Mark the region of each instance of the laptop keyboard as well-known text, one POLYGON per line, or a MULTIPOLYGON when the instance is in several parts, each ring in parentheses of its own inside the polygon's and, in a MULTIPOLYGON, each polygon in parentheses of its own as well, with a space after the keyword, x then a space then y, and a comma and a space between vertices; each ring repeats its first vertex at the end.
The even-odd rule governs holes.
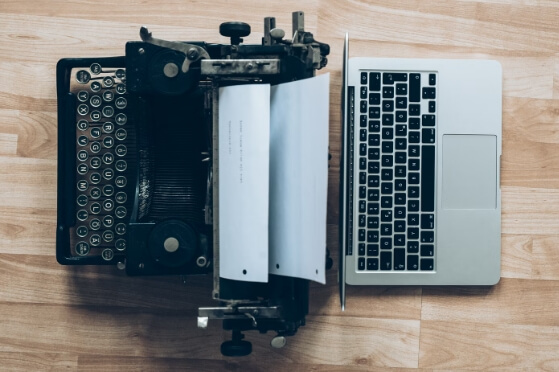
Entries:
POLYGON ((438 74, 433 72, 395 72, 361 71, 360 76, 360 86, 355 88, 354 135, 355 145, 354 168, 354 187, 355 199, 354 210, 356 233, 353 237, 357 255, 357 271, 433 271, 435 258, 435 187, 437 92, 438 74))

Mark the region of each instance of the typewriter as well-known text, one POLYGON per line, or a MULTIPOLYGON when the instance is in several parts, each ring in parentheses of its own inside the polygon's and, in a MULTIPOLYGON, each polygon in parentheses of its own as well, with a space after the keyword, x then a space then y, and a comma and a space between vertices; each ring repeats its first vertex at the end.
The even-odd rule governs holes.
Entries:
POLYGON ((276 27, 274 17, 265 18, 262 45, 243 44, 243 38, 250 34, 250 25, 240 22, 221 23, 220 34, 230 38, 230 44, 212 44, 204 42, 180 42, 157 39, 143 26, 140 31, 141 41, 126 42, 125 56, 102 58, 67 58, 59 61, 57 67, 58 121, 58 188, 56 256, 59 263, 65 265, 114 265, 132 275, 213 275, 214 290, 211 295, 218 306, 199 309, 198 326, 205 328, 209 319, 222 319, 224 329, 232 331, 232 339, 222 343, 221 352, 228 356, 248 355, 253 348, 241 332, 249 330, 278 332, 270 344, 279 348, 304 325, 308 307, 308 280, 271 275, 267 283, 244 282, 221 278, 218 273, 219 251, 214 244, 219 228, 215 216, 219 206, 215 196, 220 185, 213 173, 220 152, 215 135, 218 128, 218 89, 230 85, 264 83, 272 85, 312 77, 316 70, 326 66, 330 46, 315 40, 312 34, 304 30, 304 14, 294 11, 292 39, 286 39, 284 31, 276 27))

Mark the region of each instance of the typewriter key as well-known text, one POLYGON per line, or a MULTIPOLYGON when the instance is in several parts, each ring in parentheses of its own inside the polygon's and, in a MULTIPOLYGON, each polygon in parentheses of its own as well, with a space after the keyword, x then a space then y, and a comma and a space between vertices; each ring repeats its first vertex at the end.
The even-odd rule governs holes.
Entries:
POLYGON ((127 133, 125 129, 124 128, 120 128, 115 132, 115 136, 118 140, 122 140, 126 139, 127 135, 127 133))
POLYGON ((127 102, 125 98, 123 97, 118 97, 115 102, 115 106, 119 109, 123 109, 127 106, 127 102))
POLYGON ((115 230, 118 235, 124 235, 126 232, 126 224, 122 223, 120 223, 116 225, 115 230))
POLYGON ((126 249, 126 241, 123 239, 119 239, 115 242, 115 246, 117 250, 122 251, 125 249, 126 249))
POLYGON ((111 185, 108 184, 103 187, 103 195, 105 196, 109 196, 109 197, 113 195, 114 191, 114 187, 111 185))
POLYGON ((120 113, 115 116, 115 120, 118 125, 122 125, 126 124, 127 120, 127 116, 123 113, 120 113))
POLYGON ((88 230, 86 226, 79 226, 76 230, 76 234, 80 237, 84 237, 88 234, 88 230))
POLYGON ((104 241, 107 242, 111 242, 114 238, 114 234, 111 230, 107 230, 103 232, 102 236, 104 241))
POLYGON ((80 256, 84 256, 88 254, 90 250, 89 244, 85 242, 82 241, 82 242, 77 243, 75 247, 76 254, 80 256))
POLYGON ((103 78, 103 83, 105 87, 109 88, 113 86, 114 84, 114 79, 112 78, 113 77, 107 76, 103 78))
POLYGON ((124 192, 118 192, 115 197, 116 201, 121 204, 125 203, 127 199, 127 194, 124 192))
POLYGON ((116 208, 115 213, 116 217, 118 218, 122 218, 126 217, 127 211, 125 207, 124 206, 120 206, 116 208))
POLYGON ((88 201, 88 197, 85 195, 84 194, 80 194, 77 198, 77 204, 80 206, 84 206, 86 205, 88 201))
POLYGON ((100 91, 102 87, 101 88, 101 83, 97 81, 93 81, 90 86, 91 90, 94 92, 98 92, 100 91))
POLYGON ((89 111, 89 106, 85 104, 80 104, 77 109, 78 114, 82 116, 87 115, 89 111))
POLYGON ((89 124, 86 120, 79 120, 77 123, 77 128, 82 131, 84 131, 88 128, 89 124))
POLYGON ((78 100, 82 102, 86 102, 87 101, 89 97, 89 93, 87 91, 83 90, 79 92, 78 92, 77 96, 78 100))
POLYGON ((76 75, 76 79, 79 83, 84 84, 88 83, 91 77, 90 73, 85 70, 79 70, 76 75))
POLYGON ((99 107, 100 106, 102 102, 101 97, 97 96, 99 95, 95 95, 91 97, 90 102, 91 106, 95 107, 99 107))
POLYGON ((126 88, 124 84, 118 84, 116 87, 116 91, 118 94, 122 94, 126 93, 126 88))
POLYGON ((114 219, 113 216, 109 215, 108 215, 103 218, 103 225, 108 228, 112 227, 114 223, 114 219))
POLYGON ((113 259, 114 257, 114 253, 111 249, 107 248, 102 251, 102 258, 107 261, 109 261, 113 259))
POLYGON ((106 106, 102 108, 103 116, 108 117, 112 117, 114 114, 114 108, 111 106, 106 106))
POLYGON ((96 231, 100 228, 101 224, 100 220, 96 218, 90 221, 90 227, 91 229, 96 231))
POLYGON ((122 80, 124 80, 126 75, 124 69, 117 69, 115 73, 116 77, 122 80))
POLYGON ((114 98, 114 92, 111 90, 107 90, 103 92, 103 99, 107 102, 111 102, 114 98))
POLYGON ((118 160, 115 164, 115 168, 119 171, 122 172, 126 170, 127 169, 127 165, 126 161, 122 160, 118 160))
POLYGON ((93 63, 92 65, 91 63, 90 69, 93 74, 96 75, 100 74, 102 72, 102 68, 100 64, 98 63, 93 63))

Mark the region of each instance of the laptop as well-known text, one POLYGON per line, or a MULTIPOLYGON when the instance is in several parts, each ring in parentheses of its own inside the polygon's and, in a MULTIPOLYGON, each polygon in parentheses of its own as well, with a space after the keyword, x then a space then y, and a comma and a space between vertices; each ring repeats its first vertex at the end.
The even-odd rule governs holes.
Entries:
POLYGON ((385 58, 348 58, 348 38, 347 34, 344 49, 343 92, 343 127, 340 199, 340 281, 342 305, 345 301, 345 284, 362 285, 494 285, 500 280, 501 211, 500 174, 502 111, 502 70, 499 62, 487 60, 401 59, 385 58))

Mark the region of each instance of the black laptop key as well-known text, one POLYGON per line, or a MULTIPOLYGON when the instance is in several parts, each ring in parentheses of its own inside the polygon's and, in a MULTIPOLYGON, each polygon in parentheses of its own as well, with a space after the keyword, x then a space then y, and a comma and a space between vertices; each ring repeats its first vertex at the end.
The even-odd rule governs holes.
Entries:
POLYGON ((361 156, 365 156, 367 153, 367 145, 363 143, 361 144, 360 145, 360 154, 361 156))
POLYGON ((430 258, 422 258, 420 261, 420 269, 424 271, 430 271, 434 270, 434 259, 430 258))
POLYGON ((362 271, 365 270, 365 262, 366 262, 364 257, 360 257, 358 260, 358 270, 362 271))
POLYGON ((381 125, 379 120, 370 120, 369 123, 369 132, 376 133, 380 132, 381 125))
POLYGON ((405 270, 405 249, 403 248, 397 248, 399 249, 394 249, 394 270, 405 270))
POLYGON ((381 101, 381 98, 380 93, 370 93, 369 96, 369 104, 372 105, 379 105, 381 101))
POLYGON ((411 270, 415 271, 419 269, 418 255, 408 255, 407 258, 407 270, 411 270))
POLYGON ((367 228, 372 229, 378 229, 380 225, 379 224, 379 218, 377 217, 367 217, 367 228))
POLYGON ((417 117, 410 117, 408 121, 409 129, 412 130, 416 130, 420 129, 420 119, 417 117))
POLYGON ((359 229, 358 234, 358 239, 360 242, 364 242, 365 241, 366 231, 365 229, 359 229))
POLYGON ((367 129, 361 129, 359 132, 359 140, 362 141, 366 141, 367 139, 367 129))
POLYGON ((422 146, 421 153, 421 168, 420 166, 421 174, 421 212, 433 212, 435 201, 434 195, 435 175, 435 146, 422 146))
POLYGON ((420 143, 420 132, 416 131, 410 131, 409 134, 409 143, 412 144, 412 143, 415 144, 420 143))
POLYGON ((367 270, 378 270, 378 258, 367 258, 367 270))
POLYGON ((431 213, 423 213, 421 216, 421 228, 427 230, 431 230, 435 228, 435 215, 431 213))
POLYGON ((367 233, 367 242, 370 243, 378 243, 379 241, 379 235, 378 231, 370 230, 367 233))
POLYGON ((383 84, 392 84, 395 82, 403 82, 407 81, 407 74, 405 73, 383 73, 383 84))
POLYGON ((394 87, 390 87, 386 86, 383 89, 383 95, 382 93, 383 98, 394 98, 394 87))
POLYGON ((371 160, 380 160, 380 149, 378 148, 369 148, 368 153, 368 159, 371 160))
POLYGON ((359 198, 363 199, 364 198, 366 197, 367 193, 367 188, 364 186, 359 186, 359 198))
POLYGON ((407 122, 407 111, 396 111, 395 115, 396 117, 396 122, 399 123, 403 123, 407 122))
POLYGON ((367 167, 367 162, 365 157, 361 157, 359 161, 360 162, 359 167, 360 170, 365 170, 367 167))
POLYGON ((366 184, 366 180, 367 174, 366 172, 360 172, 359 175, 359 183, 362 184, 366 184))
POLYGON ((377 244, 367 244, 367 256, 378 256, 379 252, 379 245, 377 244))
POLYGON ((436 97, 436 90, 437 89, 433 88, 424 87, 422 90, 422 98, 425 99, 435 99, 436 97))
POLYGON ((429 74, 429 85, 433 86, 436 85, 436 74, 429 74))
POLYGON ((421 96, 421 75, 419 74, 410 74, 409 87, 409 101, 412 102, 420 102, 421 96))
POLYGON ((381 112, 379 107, 373 106, 374 107, 369 107, 369 110, 368 115, 370 119, 379 119, 381 115, 381 112))
POLYGON ((359 256, 364 256, 366 251, 365 250, 365 243, 359 243, 358 248, 358 252, 359 256))
POLYGON ((424 114, 426 115, 422 115, 422 126, 435 126, 435 115, 434 115, 424 114))
POLYGON ((385 196, 381 197, 381 207, 386 209, 390 209, 393 207, 393 203, 392 196, 385 196))
POLYGON ((410 253, 418 253, 419 251, 419 242, 417 241, 408 241, 407 246, 407 252, 410 253))
POLYGON ((360 103, 360 112, 362 113, 366 113, 367 111, 367 101, 363 100, 361 100, 360 103))
POLYGON ((435 113, 436 111, 436 102, 434 101, 429 101, 429 104, 428 109, 429 113, 435 113))
POLYGON ((376 175, 369 175, 367 181, 367 183, 368 187, 373 188, 378 188, 380 184, 380 177, 376 175))
POLYGON ((433 128, 423 128, 422 131, 421 135, 422 143, 427 144, 434 144, 435 142, 435 129, 433 128))
POLYGON ((378 189, 368 189, 367 194, 367 200, 370 201, 379 201, 379 197, 380 197, 378 189))
POLYGON ((380 262, 381 270, 391 270, 392 268, 392 254, 391 250, 390 252, 383 251, 385 252, 381 252, 380 257, 380 262))
POLYGON ((391 141, 383 141, 382 144, 382 152, 385 153, 393 153, 393 147, 394 143, 391 141))
POLYGON ((360 200, 359 203, 359 212, 361 213, 365 213, 366 209, 366 201, 364 200, 360 200))
POLYGON ((379 203, 368 203, 367 207, 367 211, 368 215, 379 215, 380 212, 380 208, 379 203))
POLYGON ((392 114, 383 114, 382 117, 382 124, 385 125, 393 125, 394 121, 394 115, 392 114))
POLYGON ((367 116, 365 115, 361 115, 360 118, 360 127, 366 127, 367 125, 367 116))
POLYGON ((381 87, 381 74, 377 72, 371 72, 369 75, 369 90, 374 91, 380 91, 381 87))
POLYGON ((377 161, 369 161, 368 166, 368 172, 371 174, 378 174, 380 170, 380 163, 377 161))
POLYGON ((407 95, 407 84, 396 84, 396 95, 407 95))
POLYGON ((368 143, 370 147, 371 146, 378 147, 380 144, 380 135, 378 134, 371 134, 369 135, 369 139, 368 143))
POLYGON ((420 116, 420 107, 422 107, 418 104, 410 104, 408 109, 410 117, 411 116, 420 116))
POLYGON ((367 84, 367 73, 365 72, 361 72, 361 76, 360 74, 361 80, 361 84, 367 84))
POLYGON ((385 140, 389 140, 393 139, 394 135, 394 131, 393 128, 383 128, 382 133, 382 139, 385 140))
POLYGON ((386 100, 382 101, 382 108, 384 112, 393 112, 394 110, 394 101, 392 100, 386 100))
POLYGON ((396 108, 399 109, 405 109, 408 107, 407 104, 407 98, 405 97, 397 97, 396 102, 396 108))
POLYGON ((421 250, 420 252, 421 256, 428 257, 433 257, 434 255, 434 245, 430 244, 422 244, 420 250, 421 250))
POLYGON ((366 86, 362 86, 360 89, 360 98, 362 99, 366 99, 367 97, 367 95, 368 91, 366 86))
POLYGON ((366 225, 366 216, 364 214, 360 214, 359 217, 359 227, 365 227, 366 225))

